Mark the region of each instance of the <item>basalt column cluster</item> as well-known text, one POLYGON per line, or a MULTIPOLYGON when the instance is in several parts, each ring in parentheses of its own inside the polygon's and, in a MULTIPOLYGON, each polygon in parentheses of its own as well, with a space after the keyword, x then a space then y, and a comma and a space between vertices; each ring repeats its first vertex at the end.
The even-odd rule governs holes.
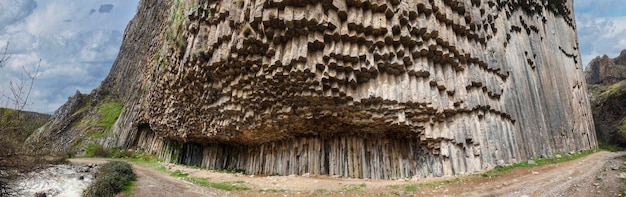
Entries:
POLYGON ((349 0, 329 1, 284 0, 182 1, 171 2, 168 30, 163 31, 164 45, 152 58, 150 79, 145 82, 146 94, 136 102, 140 116, 129 114, 128 125, 138 125, 121 145, 155 151, 165 160, 215 169, 240 169, 253 174, 320 174, 362 178, 387 179, 456 175, 475 172, 502 163, 511 163, 556 152, 581 150, 597 147, 579 60, 571 1, 547 0, 500 1, 482 0, 349 0))

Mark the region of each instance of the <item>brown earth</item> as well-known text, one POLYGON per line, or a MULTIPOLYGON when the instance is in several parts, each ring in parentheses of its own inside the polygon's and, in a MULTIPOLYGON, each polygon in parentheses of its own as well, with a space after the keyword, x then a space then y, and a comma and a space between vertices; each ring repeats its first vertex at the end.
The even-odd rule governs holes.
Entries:
MULTIPOLYGON (((246 191, 227 191, 197 186, 154 169, 138 164, 132 163, 138 178, 134 195, 139 196, 292 196, 394 196, 398 195, 409 196, 624 196, 626 188, 624 177, 626 177, 625 152, 609 152, 601 151, 572 161, 529 168, 518 168, 496 177, 484 177, 476 175, 457 177, 434 178, 414 180, 379 180, 334 178, 325 176, 260 176, 246 175, 239 173, 228 173, 211 171, 171 164, 159 164, 171 171, 178 170, 185 173, 189 173, 189 177, 208 178, 210 182, 220 183, 227 182, 239 182, 251 189, 246 191)), ((106 159, 87 158, 70 160, 75 163, 104 163, 106 159)))

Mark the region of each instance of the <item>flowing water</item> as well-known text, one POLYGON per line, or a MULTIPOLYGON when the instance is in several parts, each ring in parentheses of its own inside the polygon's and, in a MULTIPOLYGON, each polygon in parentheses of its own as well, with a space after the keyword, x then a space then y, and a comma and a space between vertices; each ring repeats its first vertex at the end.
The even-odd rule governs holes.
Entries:
POLYGON ((32 172, 23 176, 23 177, 14 183, 19 192, 14 196, 26 196, 31 197, 38 193, 45 193, 47 197, 78 197, 82 196, 82 192, 90 185, 94 178, 94 174, 96 170, 93 165, 57 165, 38 171, 32 172))

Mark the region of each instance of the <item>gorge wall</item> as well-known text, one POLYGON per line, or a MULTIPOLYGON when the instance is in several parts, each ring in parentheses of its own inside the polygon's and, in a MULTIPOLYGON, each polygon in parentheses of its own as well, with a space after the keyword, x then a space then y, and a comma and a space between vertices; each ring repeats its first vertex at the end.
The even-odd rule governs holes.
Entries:
POLYGON ((588 90, 591 96, 590 103, 593 115, 598 141, 604 142, 604 145, 612 145, 626 146, 626 105, 623 104, 626 103, 626 50, 622 50, 620 54, 614 58, 610 58, 605 55, 601 57, 599 56, 595 58, 585 67, 585 73, 588 90))
POLYGON ((115 93, 124 104, 124 108, 111 133, 102 143, 109 147, 140 149, 158 154, 163 160, 215 169, 240 169, 252 174, 316 174, 363 178, 386 179, 456 175, 475 172, 501 164, 509 164, 558 152, 568 152, 598 147, 580 61, 571 1, 553 0, 508 1, 500 0, 398 0, 354 1, 259 0, 215 1, 181 0, 157 1, 142 0, 137 14, 128 26, 119 56, 101 88, 115 93))

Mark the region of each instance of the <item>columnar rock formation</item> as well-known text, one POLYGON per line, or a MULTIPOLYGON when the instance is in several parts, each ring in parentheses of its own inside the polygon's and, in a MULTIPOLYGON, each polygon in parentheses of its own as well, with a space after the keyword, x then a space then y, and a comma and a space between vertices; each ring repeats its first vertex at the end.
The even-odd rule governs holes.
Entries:
POLYGON ((454 175, 476 172, 501 163, 511 163, 555 153, 593 148, 597 146, 578 50, 571 1, 549 0, 512 1, 498 0, 377 0, 303 1, 299 0, 177 1, 156 2, 143 0, 137 15, 128 27, 120 55, 103 87, 120 93, 126 107, 106 145, 142 149, 158 153, 165 160, 216 169, 241 169, 253 174, 323 174, 350 177, 384 179, 454 175))

